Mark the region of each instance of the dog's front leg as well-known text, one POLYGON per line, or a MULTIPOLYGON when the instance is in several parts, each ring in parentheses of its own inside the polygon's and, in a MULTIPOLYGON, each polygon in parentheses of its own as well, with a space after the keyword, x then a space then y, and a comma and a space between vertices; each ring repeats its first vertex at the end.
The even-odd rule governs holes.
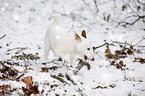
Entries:
POLYGON ((64 63, 68 63, 69 59, 69 55, 64 52, 58 50, 54 52, 56 56, 62 58, 62 62, 64 63))
POLYGON ((49 60, 48 59, 47 57, 50 50, 48 42, 46 43, 45 44, 44 50, 45 60, 49 60))

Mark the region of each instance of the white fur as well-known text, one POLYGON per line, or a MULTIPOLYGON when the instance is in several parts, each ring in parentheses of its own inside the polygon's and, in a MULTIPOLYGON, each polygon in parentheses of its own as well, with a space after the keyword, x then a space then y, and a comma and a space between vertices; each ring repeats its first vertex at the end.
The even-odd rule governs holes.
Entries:
POLYGON ((75 40, 75 35, 68 33, 67 32, 62 26, 61 24, 60 17, 61 17, 60 15, 56 15, 56 17, 55 17, 52 25, 50 25, 45 35, 45 39, 44 41, 45 45, 44 52, 45 56, 45 60, 47 60, 47 57, 50 50, 52 50, 55 56, 62 58, 63 62, 69 62, 69 57, 70 59, 70 63, 73 65, 71 66, 75 66, 76 59, 76 55, 84 56, 85 54, 91 61, 94 57, 93 58, 93 53, 92 48, 88 40, 85 38, 81 36, 80 39, 75 40), (90 48, 90 50, 87 50, 87 48, 90 48))

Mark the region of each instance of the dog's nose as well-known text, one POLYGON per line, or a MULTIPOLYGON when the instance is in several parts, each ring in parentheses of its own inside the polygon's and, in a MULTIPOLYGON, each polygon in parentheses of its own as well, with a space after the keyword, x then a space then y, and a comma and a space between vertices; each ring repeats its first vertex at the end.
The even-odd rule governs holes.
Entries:
POLYGON ((92 61, 96 60, 95 59, 94 56, 91 60, 92 61))

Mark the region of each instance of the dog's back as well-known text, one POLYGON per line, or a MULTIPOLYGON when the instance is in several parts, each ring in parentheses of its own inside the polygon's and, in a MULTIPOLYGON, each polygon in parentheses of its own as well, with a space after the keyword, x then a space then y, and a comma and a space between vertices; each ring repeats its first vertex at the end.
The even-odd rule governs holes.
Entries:
POLYGON ((63 51, 65 52, 63 53, 69 54, 69 55, 73 53, 75 53, 75 47, 74 49, 75 44, 74 40, 75 41, 74 35, 71 34, 66 32, 65 28, 62 27, 60 20, 60 16, 58 15, 57 15, 54 20, 52 24, 53 25, 50 25, 46 33, 45 38, 45 44, 48 43, 49 43, 49 46, 51 50, 55 53, 56 51, 54 50, 63 51))

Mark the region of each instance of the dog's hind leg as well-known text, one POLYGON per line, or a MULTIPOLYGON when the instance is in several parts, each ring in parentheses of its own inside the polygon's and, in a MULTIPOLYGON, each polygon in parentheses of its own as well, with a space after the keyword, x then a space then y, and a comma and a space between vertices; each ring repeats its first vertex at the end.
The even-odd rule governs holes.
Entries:
POLYGON ((45 60, 49 60, 48 59, 47 57, 50 49, 49 48, 49 44, 45 44, 44 50, 45 60))
POLYGON ((45 37, 45 39, 44 44, 45 42, 44 50, 45 60, 49 60, 48 59, 47 57, 50 50, 49 42, 47 37, 45 37))

